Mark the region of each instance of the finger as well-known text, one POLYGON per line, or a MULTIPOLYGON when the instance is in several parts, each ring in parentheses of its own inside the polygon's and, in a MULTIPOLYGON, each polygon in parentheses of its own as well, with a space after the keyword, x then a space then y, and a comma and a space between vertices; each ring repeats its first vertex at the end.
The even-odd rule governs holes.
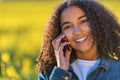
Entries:
POLYGON ((52 42, 52 44, 56 44, 55 43, 59 37, 63 35, 62 32, 60 35, 55 38, 52 42))
POLYGON ((63 49, 66 45, 70 44, 70 42, 63 42, 65 43, 61 44, 58 50, 58 52, 61 52, 59 54, 62 56, 64 56, 63 49))
POLYGON ((66 36, 63 34, 57 38, 55 42, 55 46, 57 47, 60 46, 61 40, 66 36))
POLYGON ((62 38, 66 37, 64 36, 66 35, 62 34, 56 38, 53 42, 53 45, 55 49, 58 49, 60 45, 62 38))
POLYGON ((70 58, 70 55, 72 51, 72 47, 71 49, 70 45, 68 45, 68 49, 66 51, 65 56, 66 58, 70 58))
POLYGON ((54 45, 57 39, 61 36, 62 36, 62 33, 52 41, 53 46, 54 45))

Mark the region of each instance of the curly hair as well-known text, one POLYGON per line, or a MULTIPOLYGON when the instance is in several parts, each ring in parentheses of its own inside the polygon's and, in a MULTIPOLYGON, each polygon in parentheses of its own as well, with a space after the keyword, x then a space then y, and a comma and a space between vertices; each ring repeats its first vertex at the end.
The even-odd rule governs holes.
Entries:
MULTIPOLYGON (((61 33, 60 20, 61 14, 63 11, 65 9, 70 6, 76 6, 83 10, 85 13, 87 17, 89 22, 90 22, 90 27, 92 30, 91 32, 93 36, 93 38, 97 43, 98 50, 100 57, 104 57, 107 58, 111 56, 113 57, 116 56, 120 61, 120 26, 116 19, 116 17, 101 4, 95 1, 91 0, 68 0, 60 4, 52 15, 52 16, 49 22, 45 31, 44 40, 44 41, 40 55, 37 59, 38 62, 37 67, 38 71, 41 72, 45 73, 50 71, 54 68, 53 67, 57 65, 55 56, 54 51, 52 44, 52 40, 53 40, 61 33)), ((71 54, 70 59, 70 63, 71 63, 76 59, 76 55, 74 54, 71 54)), ((72 50, 72 53, 73 53, 76 51, 72 50)))

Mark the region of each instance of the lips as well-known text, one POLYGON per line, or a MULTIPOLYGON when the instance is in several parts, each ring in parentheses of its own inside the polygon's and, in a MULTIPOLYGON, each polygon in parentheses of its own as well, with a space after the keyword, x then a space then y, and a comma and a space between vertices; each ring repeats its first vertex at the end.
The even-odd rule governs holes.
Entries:
POLYGON ((75 40, 78 44, 78 42, 81 43, 85 41, 88 37, 89 36, 85 36, 85 37, 80 38, 76 40, 75 40))

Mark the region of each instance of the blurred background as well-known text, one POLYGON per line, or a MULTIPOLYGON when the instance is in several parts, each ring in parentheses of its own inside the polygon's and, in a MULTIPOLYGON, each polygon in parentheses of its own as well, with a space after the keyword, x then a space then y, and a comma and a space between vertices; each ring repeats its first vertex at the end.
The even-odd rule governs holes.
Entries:
MULTIPOLYGON (((55 7, 58 4, 64 0, 0 0, 0 80, 37 80, 38 73, 36 70, 36 58, 38 57, 42 44, 43 34, 45 26, 47 23, 55 7)), ((119 22, 120 22, 120 0, 97 0, 104 5, 111 11, 115 14, 119 22)))

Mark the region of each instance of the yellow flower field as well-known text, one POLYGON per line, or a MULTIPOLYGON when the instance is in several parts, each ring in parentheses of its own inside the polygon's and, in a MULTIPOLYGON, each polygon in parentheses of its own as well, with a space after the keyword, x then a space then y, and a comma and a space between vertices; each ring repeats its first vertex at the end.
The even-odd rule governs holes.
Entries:
MULTIPOLYGON (((36 59, 39 54, 42 44, 43 34, 45 26, 49 19, 51 14, 57 4, 64 0, 50 0, 28 1, 23 1, 25 0, 19 1, 11 1, 9 0, 5 1, 3 0, 3 3, 1 0, 0 5, 0 80, 37 80, 37 76, 38 74, 35 68, 36 64, 36 59)), ((101 2, 103 4, 115 14, 119 21, 120 23, 120 1, 118 0, 99 0, 99 2, 101 2)))

